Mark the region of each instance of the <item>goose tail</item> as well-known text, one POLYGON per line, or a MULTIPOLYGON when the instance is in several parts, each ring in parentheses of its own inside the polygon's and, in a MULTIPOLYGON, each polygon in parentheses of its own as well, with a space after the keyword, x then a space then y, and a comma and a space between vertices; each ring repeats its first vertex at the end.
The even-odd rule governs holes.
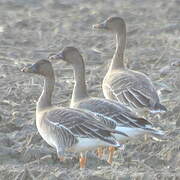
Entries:
POLYGON ((125 145, 120 143, 120 141, 119 143, 113 135, 112 136, 110 140, 111 141, 110 144, 114 147, 118 148, 120 150, 124 150, 125 149, 125 145))
POLYGON ((163 112, 167 112, 167 108, 163 105, 159 103, 158 104, 157 102, 151 111, 152 113, 163 112))

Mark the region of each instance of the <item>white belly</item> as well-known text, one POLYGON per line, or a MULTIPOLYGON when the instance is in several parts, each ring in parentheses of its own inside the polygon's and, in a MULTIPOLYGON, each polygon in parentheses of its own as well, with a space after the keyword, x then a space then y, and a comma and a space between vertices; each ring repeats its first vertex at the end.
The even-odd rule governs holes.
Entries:
POLYGON ((128 139, 134 138, 139 135, 141 134, 145 134, 145 130, 138 128, 123 127, 120 127, 120 126, 115 129, 119 131, 120 131, 128 135, 130 137, 126 137, 124 136, 119 134, 115 134, 115 138, 119 141, 124 141, 128 139))
POLYGON ((69 151, 80 152, 82 152, 92 150, 98 148, 100 146, 109 146, 111 145, 103 141, 96 139, 80 138, 78 138, 79 142, 75 145, 69 149, 69 151))

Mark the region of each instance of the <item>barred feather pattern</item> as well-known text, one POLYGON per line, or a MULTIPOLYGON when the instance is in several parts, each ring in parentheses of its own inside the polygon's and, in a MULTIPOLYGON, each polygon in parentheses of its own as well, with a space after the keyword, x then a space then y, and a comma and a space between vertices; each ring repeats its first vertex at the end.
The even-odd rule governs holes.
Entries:
POLYGON ((76 110, 71 108, 62 108, 60 109, 56 109, 52 111, 46 112, 43 117, 44 121, 49 122, 52 124, 47 126, 49 127, 47 128, 51 129, 52 134, 55 133, 58 138, 58 142, 61 143, 61 146, 66 147, 70 147, 77 143, 78 143, 78 138, 86 138, 95 139, 93 138, 99 139, 108 143, 112 145, 117 145, 118 147, 118 143, 112 134, 116 132, 106 127, 101 123, 99 122, 92 116, 90 114, 80 110, 76 110))
POLYGON ((107 126, 111 128, 116 128, 117 124, 119 126, 125 127, 140 128, 146 129, 148 125, 149 126, 152 126, 152 124, 148 121, 146 119, 142 118, 139 117, 128 108, 122 104, 119 104, 121 103, 115 101, 98 98, 89 98, 74 104, 74 107, 78 108, 87 109, 92 112, 96 114, 95 115, 99 117, 102 122, 107 126))
POLYGON ((155 89, 150 79, 145 75, 139 72, 137 72, 130 70, 124 70, 120 71, 116 71, 106 75, 103 82, 103 90, 104 94, 107 99, 113 99, 127 105, 133 109, 144 108, 154 109, 157 103, 158 105, 159 103, 159 98, 155 89))

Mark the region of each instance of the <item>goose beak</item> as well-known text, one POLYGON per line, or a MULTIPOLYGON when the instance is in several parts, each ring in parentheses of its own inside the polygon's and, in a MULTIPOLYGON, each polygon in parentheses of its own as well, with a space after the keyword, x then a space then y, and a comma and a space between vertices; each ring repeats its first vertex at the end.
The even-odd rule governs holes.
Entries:
POLYGON ((21 72, 30 73, 36 73, 38 70, 38 65, 36 64, 32 64, 34 65, 30 65, 21 69, 21 72))
POLYGON ((49 58, 47 59, 52 60, 60 60, 58 59, 64 60, 64 57, 62 52, 59 53, 55 55, 49 56, 49 58))
POLYGON ((104 22, 102 23, 93 25, 93 29, 107 29, 106 22, 104 22))

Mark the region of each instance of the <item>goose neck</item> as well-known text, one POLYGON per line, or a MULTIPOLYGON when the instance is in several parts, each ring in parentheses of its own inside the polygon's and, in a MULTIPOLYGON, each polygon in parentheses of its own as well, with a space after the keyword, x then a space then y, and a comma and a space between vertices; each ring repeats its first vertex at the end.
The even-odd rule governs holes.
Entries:
POLYGON ((74 65, 73 64, 74 74, 74 78, 75 82, 72 95, 71 106, 78 101, 79 101, 88 97, 86 84, 85 79, 85 67, 83 62, 82 64, 74 65))
POLYGON ((42 110, 48 108, 52 106, 51 102, 52 94, 54 89, 55 79, 54 75, 50 77, 45 77, 43 90, 39 99, 37 103, 37 110, 42 110))
POLYGON ((126 28, 124 27, 121 32, 117 32, 116 35, 116 49, 114 54, 112 60, 109 70, 111 71, 112 70, 120 69, 124 69, 124 54, 126 43, 126 28))

